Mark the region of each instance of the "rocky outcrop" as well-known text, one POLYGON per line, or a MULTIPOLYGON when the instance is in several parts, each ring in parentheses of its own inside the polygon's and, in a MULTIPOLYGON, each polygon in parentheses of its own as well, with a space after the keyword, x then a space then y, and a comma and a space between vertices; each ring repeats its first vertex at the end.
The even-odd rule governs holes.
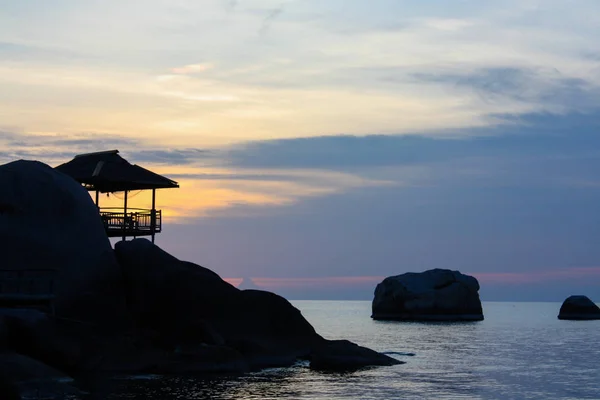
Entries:
POLYGON ((600 308, 586 296, 580 295, 574 295, 567 298, 562 305, 559 312, 558 319, 565 320, 600 320, 600 308))
POLYGON ((7 376, 0 374, 0 391, 3 400, 21 400, 22 398, 19 390, 15 383, 7 376))
POLYGON ((123 373, 238 373, 271 366, 290 366, 298 360, 310 360, 314 368, 339 370, 346 366, 352 369, 373 365, 393 365, 401 362, 387 356, 346 341, 328 341, 321 337, 296 308, 280 295, 259 290, 239 290, 223 280, 213 271, 176 258, 144 239, 120 242, 112 250, 95 206, 85 189, 70 178, 39 162, 18 161, 0 167, 0 250, 3 256, 2 268, 11 272, 40 268, 56 270, 55 303, 56 315, 24 308, 0 308, 0 364, 11 367, 0 370, 0 379, 19 384, 45 377, 51 381, 59 378, 104 372, 123 373))
POLYGON ((338 365, 345 359, 354 366, 379 365, 392 365, 398 362, 394 359, 347 342, 335 345, 319 336, 298 310, 285 299, 273 293, 257 290, 239 290, 223 280, 213 271, 191 263, 179 260, 144 239, 116 243, 115 249, 126 283, 128 305, 139 328, 154 332, 156 345, 168 350, 189 348, 214 351, 214 362, 218 363, 223 355, 231 362, 245 369, 290 365, 298 359, 313 359, 322 366, 335 364, 320 361, 327 357, 333 360, 332 349, 336 350, 338 365))
POLYGON ((19 382, 29 380, 58 380, 56 379, 73 380, 63 373, 39 361, 24 355, 12 352, 0 353, 0 375, 5 377, 6 382, 19 382))
POLYGON ((459 272, 445 269, 434 269, 419 273, 407 273, 387 278, 377 285, 372 304, 372 318, 379 320, 439 321, 475 321, 484 319, 481 303, 478 292, 479 286, 477 279, 459 272))
POLYGON ((82 320, 109 321, 114 325, 125 309, 119 268, 96 207, 85 189, 71 178, 42 163, 34 161, 17 161, 0 166, 0 249, 2 253, 2 269, 13 270, 40 269, 56 271, 54 286, 56 313, 61 316, 82 320))
POLYGON ((359 346, 346 340, 336 340, 334 341, 325 341, 315 348, 313 350, 310 357, 311 361, 310 367, 315 370, 338 371, 350 371, 362 368, 366 366, 389 366, 404 363, 380 353, 378 353, 370 349, 359 346))

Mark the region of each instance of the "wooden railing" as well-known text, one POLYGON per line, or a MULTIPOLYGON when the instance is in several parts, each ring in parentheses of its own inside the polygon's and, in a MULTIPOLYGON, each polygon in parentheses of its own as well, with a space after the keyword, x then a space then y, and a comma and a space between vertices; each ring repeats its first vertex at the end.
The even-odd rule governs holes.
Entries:
POLYGON ((100 208, 100 214, 106 230, 109 237, 128 236, 143 236, 150 235, 161 232, 162 226, 162 219, 161 210, 137 209, 128 209, 127 214, 117 208, 100 208))
POLYGON ((50 312, 54 313, 55 283, 56 271, 49 269, 26 269, 20 270, 0 269, 0 307, 20 308, 41 307, 47 308, 50 312))

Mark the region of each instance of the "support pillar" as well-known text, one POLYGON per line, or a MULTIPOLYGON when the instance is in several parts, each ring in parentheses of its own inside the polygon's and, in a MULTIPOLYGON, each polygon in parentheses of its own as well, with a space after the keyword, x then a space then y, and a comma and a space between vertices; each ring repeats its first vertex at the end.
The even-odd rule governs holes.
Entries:
POLYGON ((128 192, 129 191, 125 190, 124 195, 124 208, 123 227, 123 233, 122 240, 125 241, 126 239, 127 219, 127 206, 128 196, 128 192))
POLYGON ((151 238, 153 244, 155 240, 156 222, 156 209, 155 204, 156 190, 154 187, 152 190, 152 197, 151 218, 151 238))

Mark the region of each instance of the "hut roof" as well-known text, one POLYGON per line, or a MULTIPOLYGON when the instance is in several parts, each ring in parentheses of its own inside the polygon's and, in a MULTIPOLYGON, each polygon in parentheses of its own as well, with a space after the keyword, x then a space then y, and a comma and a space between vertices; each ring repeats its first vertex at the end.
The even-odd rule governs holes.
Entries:
POLYGON ((77 181, 85 185, 88 190, 97 190, 103 193, 130 190, 136 190, 170 188, 179 188, 178 183, 137 165, 131 164, 119 155, 119 150, 106 151, 77 155, 74 159, 55 168, 59 171, 70 176, 77 181))

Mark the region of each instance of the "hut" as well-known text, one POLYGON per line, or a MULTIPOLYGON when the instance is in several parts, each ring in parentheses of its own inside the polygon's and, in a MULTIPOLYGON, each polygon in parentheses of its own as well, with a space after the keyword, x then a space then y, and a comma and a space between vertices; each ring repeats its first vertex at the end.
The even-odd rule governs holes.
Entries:
POLYGON ((156 209, 156 189, 179 188, 178 183, 174 181, 137 165, 131 164, 119 155, 119 150, 111 150, 77 155, 73 160, 55 167, 59 171, 70 176, 81 184, 90 192, 95 192, 95 202, 107 233, 108 237, 120 237, 124 240, 129 237, 151 236, 154 243, 155 234, 162 231, 162 211, 156 209), (128 204, 128 192, 140 190, 152 190, 152 204, 151 209, 130 208, 128 204), (124 193, 122 208, 101 208, 99 202, 101 193, 114 193, 119 191, 124 193))

